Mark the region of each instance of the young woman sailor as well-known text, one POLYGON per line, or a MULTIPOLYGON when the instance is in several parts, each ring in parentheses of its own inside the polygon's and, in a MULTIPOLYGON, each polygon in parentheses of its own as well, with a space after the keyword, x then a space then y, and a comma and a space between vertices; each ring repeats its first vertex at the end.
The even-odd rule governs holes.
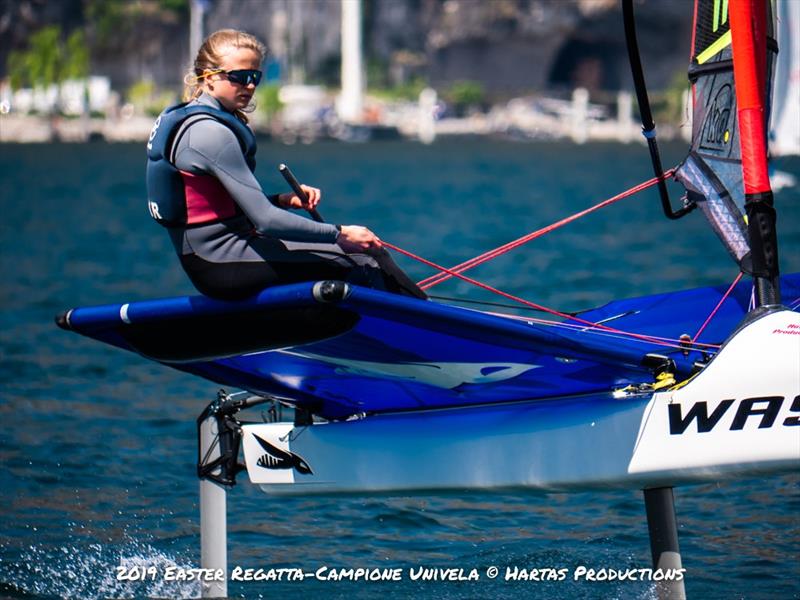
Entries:
POLYGON ((322 197, 319 189, 304 185, 306 203, 293 193, 266 196, 254 176, 256 143, 244 113, 260 80, 265 48, 254 36, 234 30, 219 30, 206 39, 199 50, 192 73, 186 76, 188 103, 166 109, 157 119, 148 142, 147 184, 150 215, 167 228, 182 265, 195 287, 205 295, 227 299, 243 298, 275 284, 324 279, 337 279, 425 299, 425 295, 394 263, 375 234, 363 226, 319 223, 292 213, 288 209, 315 208, 322 197))

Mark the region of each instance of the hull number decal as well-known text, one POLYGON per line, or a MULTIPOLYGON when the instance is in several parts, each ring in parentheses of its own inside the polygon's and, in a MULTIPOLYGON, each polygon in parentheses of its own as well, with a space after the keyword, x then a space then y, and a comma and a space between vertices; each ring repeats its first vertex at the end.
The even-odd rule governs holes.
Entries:
MULTIPOLYGON (((723 425, 731 431, 739 431, 743 430, 751 418, 758 423, 757 429, 772 428, 776 423, 781 407, 786 400, 785 396, 767 396, 763 397, 748 398, 740 400, 736 409, 731 409, 737 401, 733 399, 724 400, 709 414, 708 403, 704 401, 694 402, 684 416, 682 404, 668 404, 669 427, 671 435, 680 435, 689 430, 694 421, 697 433, 707 433, 717 427, 726 415, 734 415, 729 425, 723 425)), ((800 394, 793 399, 788 411, 796 416, 786 417, 779 425, 790 427, 800 425, 800 394)))

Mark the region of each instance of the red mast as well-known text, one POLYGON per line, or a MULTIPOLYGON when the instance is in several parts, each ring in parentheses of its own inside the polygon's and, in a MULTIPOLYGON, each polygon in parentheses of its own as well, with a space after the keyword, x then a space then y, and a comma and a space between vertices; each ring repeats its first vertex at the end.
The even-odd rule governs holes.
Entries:
POLYGON ((778 287, 778 254, 772 193, 768 176, 767 159, 767 123, 768 113, 766 108, 767 74, 768 0, 731 0, 729 10, 737 107, 739 121, 742 167, 749 236, 753 262, 753 270, 760 304, 773 304, 781 302, 778 287))

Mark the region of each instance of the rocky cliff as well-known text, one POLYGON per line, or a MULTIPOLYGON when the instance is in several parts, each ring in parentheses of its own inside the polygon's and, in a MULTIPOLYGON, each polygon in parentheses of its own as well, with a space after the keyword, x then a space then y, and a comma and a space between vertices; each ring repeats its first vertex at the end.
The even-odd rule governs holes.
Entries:
MULTIPOLYGON (((371 76, 384 84, 398 83, 417 75, 436 87, 445 87, 459 80, 481 81, 489 92, 502 96, 536 90, 570 89, 578 84, 594 91, 631 88, 619 4, 616 0, 364 0, 364 43, 371 76)), ((7 51, 24 46, 29 33, 46 24, 59 23, 64 31, 87 26, 92 47, 92 72, 110 76, 114 87, 122 89, 143 78, 177 88, 189 63, 189 0, 170 0, 171 10, 164 10, 164 0, 0 0, 0 78, 4 74, 7 51), (121 23, 117 31, 102 36, 92 18, 99 5, 114 6, 121 23)), ((210 0, 205 20, 206 32, 225 27, 242 28, 263 38, 271 49, 272 71, 285 79, 332 82, 338 77, 340 6, 336 0, 210 0)), ((666 87, 677 73, 685 70, 692 17, 691 0, 647 0, 637 4, 637 18, 648 83, 654 89, 666 87)))

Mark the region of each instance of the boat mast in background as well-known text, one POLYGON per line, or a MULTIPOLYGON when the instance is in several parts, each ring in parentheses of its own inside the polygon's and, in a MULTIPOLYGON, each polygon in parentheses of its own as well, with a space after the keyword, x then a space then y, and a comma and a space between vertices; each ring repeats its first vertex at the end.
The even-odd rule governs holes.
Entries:
POLYGON ((341 120, 347 123, 358 123, 362 121, 364 84, 362 61, 362 48, 361 19, 362 11, 361 0, 341 0, 341 81, 342 89, 337 105, 337 111, 341 120))
POLYGON ((210 9, 211 0, 191 0, 190 5, 190 31, 189 50, 190 54, 188 63, 193 65, 199 49, 205 38, 205 32, 204 25, 206 12, 210 9))

